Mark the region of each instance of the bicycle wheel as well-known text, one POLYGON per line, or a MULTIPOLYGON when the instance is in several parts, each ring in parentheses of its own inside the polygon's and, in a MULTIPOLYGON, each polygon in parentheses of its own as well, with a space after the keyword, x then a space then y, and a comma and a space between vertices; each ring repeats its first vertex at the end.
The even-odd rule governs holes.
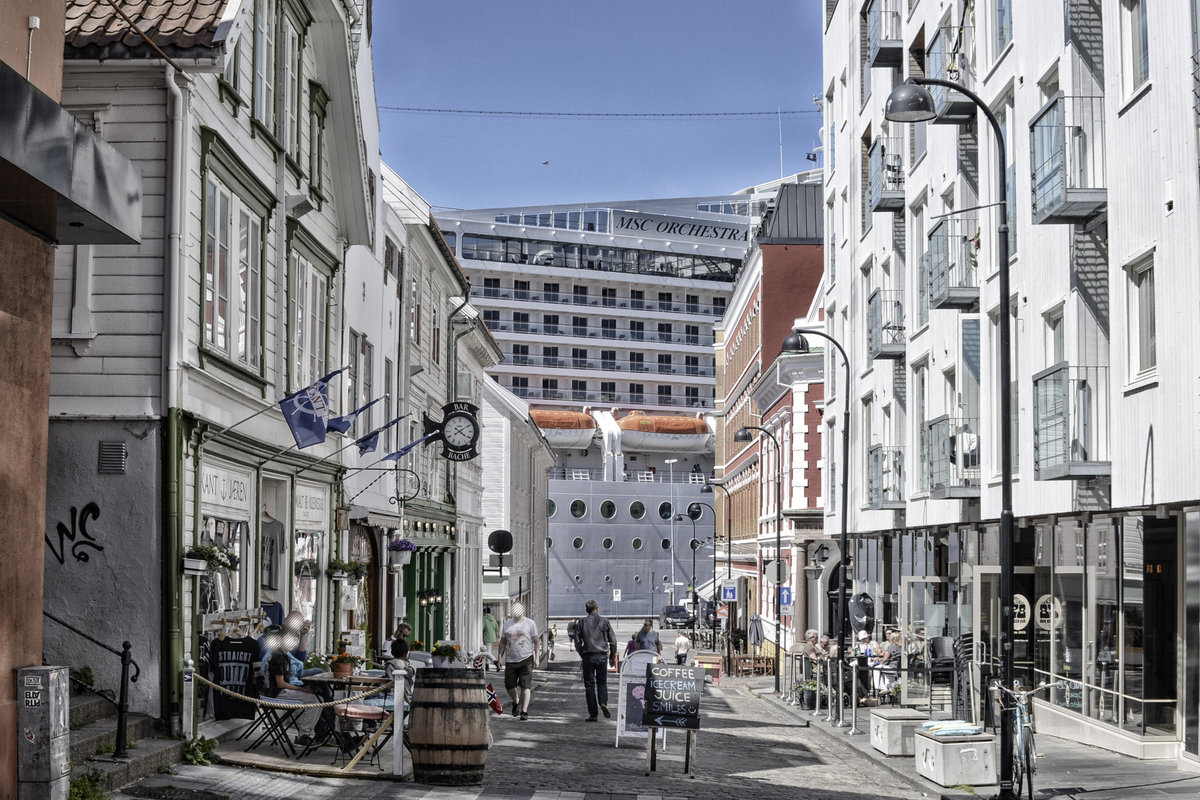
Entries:
MULTIPOLYGON (((1033 800, 1034 795, 1033 784, 1033 775, 1036 770, 1035 760, 1034 735, 1031 727, 1027 726, 1023 733, 1021 749, 1024 763, 1024 779, 1027 800, 1033 800)), ((1019 788, 1016 796, 1021 797, 1019 788)))
MULTIPOLYGON (((1028 734, 1028 729, 1023 731, 1018 727, 1014 737, 1014 745, 1012 755, 1012 769, 1013 795, 1018 798, 1022 797, 1024 787, 1030 783, 1027 773, 1027 763, 1023 756, 1025 749, 1023 734, 1028 734)), ((1031 784, 1029 788, 1030 794, 1032 789, 1031 784)))

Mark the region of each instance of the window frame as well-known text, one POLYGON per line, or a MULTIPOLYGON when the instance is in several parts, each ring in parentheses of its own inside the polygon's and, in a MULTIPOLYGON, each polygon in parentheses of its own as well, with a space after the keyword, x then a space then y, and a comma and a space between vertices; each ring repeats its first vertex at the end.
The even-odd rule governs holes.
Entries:
POLYGON ((339 264, 335 257, 298 226, 289 225, 287 246, 288 282, 288 343, 289 387, 294 391, 310 384, 327 373, 330 348, 330 333, 336 322, 330 315, 339 264))
POLYGON ((1138 382, 1152 378, 1157 375, 1156 306, 1154 270, 1155 266, 1154 249, 1129 262, 1125 267, 1127 276, 1127 303, 1128 325, 1127 359, 1130 382, 1138 382))

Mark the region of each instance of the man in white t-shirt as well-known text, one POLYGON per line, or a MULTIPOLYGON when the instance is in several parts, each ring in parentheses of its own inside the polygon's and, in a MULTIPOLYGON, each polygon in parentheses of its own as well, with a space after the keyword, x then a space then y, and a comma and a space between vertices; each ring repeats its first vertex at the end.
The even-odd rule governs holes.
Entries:
POLYGON ((531 695, 533 665, 540 652, 539 632, 535 623, 526 617, 523 603, 517 602, 510 606, 510 620, 504 625, 499 644, 499 664, 505 669, 505 687, 513 700, 512 714, 523 720, 528 720, 528 707, 531 695))
POLYGON ((686 665, 688 654, 690 647, 690 640, 684 631, 681 629, 675 641, 675 651, 676 663, 679 665, 686 665))

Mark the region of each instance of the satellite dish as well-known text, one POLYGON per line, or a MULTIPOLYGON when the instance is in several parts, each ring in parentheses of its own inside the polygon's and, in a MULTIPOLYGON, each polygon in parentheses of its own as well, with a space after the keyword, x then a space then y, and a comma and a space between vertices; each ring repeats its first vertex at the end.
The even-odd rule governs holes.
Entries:
POLYGON ((512 533, 506 530, 500 529, 490 533, 488 539, 488 545, 490 550, 495 553, 502 555, 512 550, 513 544, 513 538, 512 533))

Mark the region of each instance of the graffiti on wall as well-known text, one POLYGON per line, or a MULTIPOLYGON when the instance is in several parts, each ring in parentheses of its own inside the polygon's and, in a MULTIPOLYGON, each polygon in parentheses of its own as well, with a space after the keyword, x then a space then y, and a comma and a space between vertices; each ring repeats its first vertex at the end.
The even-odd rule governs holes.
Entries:
POLYGON ((89 502, 80 510, 73 506, 70 510, 70 527, 59 521, 56 526, 57 536, 57 547, 48 532, 45 537, 48 547, 61 566, 65 561, 67 540, 71 540, 70 554, 78 561, 85 562, 89 561, 88 548, 103 552, 104 547, 96 542, 94 537, 87 530, 89 520, 96 520, 100 515, 100 510, 96 502, 89 502))

